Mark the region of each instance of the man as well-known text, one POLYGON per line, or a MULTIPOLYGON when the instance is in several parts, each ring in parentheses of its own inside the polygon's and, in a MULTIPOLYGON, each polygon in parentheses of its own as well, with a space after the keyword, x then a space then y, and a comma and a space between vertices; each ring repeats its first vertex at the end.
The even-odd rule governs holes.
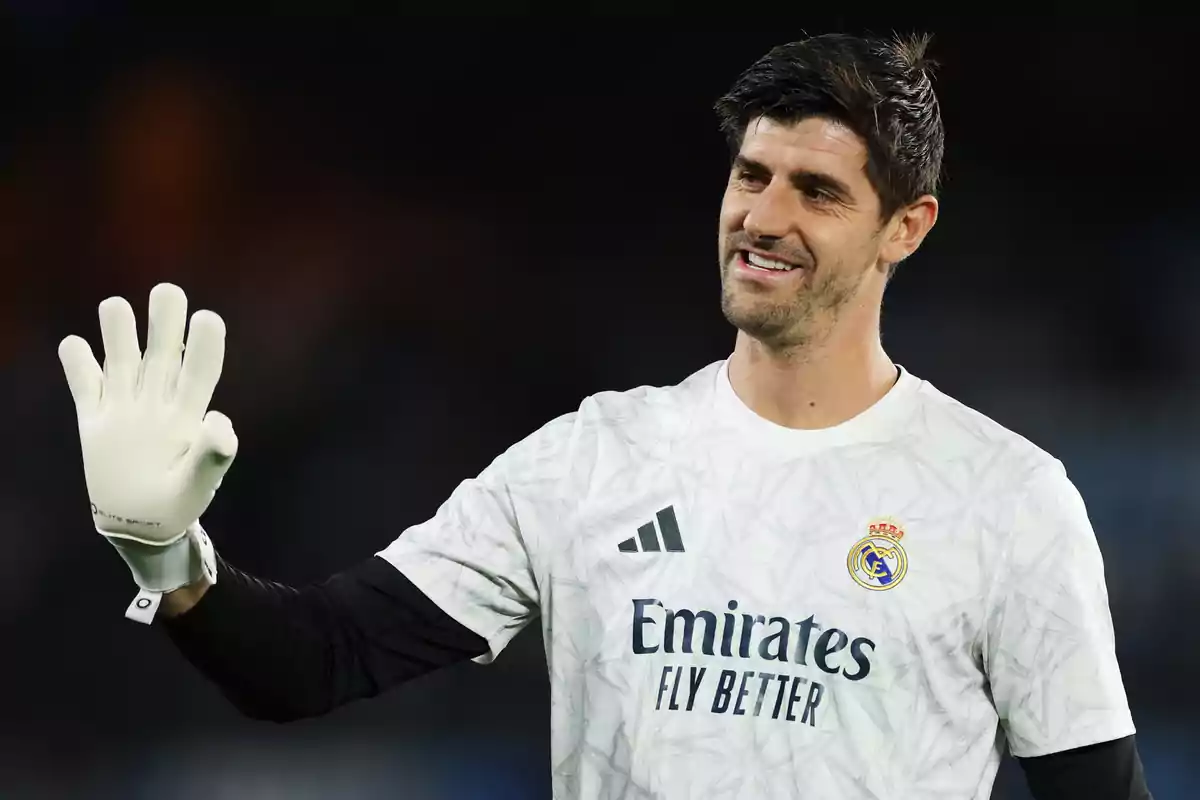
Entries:
POLYGON ((1116 657, 1100 553, 1082 501, 1059 461, 894 364, 880 345, 880 305, 894 267, 916 251, 936 221, 943 128, 925 57, 926 39, 875 40, 832 35, 780 46, 749 68, 716 107, 735 154, 720 216, 719 259, 724 314, 738 330, 733 354, 671 387, 599 393, 510 448, 475 478, 461 483, 438 511, 355 568, 299 590, 256 579, 217 559, 199 521, 235 454, 238 443, 227 418, 207 410, 223 364, 224 324, 210 311, 195 314, 181 359, 187 302, 178 288, 162 285, 151 293, 146 353, 140 354, 133 311, 120 297, 100 304, 105 370, 78 336, 65 339, 59 351, 78 410, 86 476, 97 528, 122 553, 142 590, 126 614, 149 623, 157 616, 182 653, 250 717, 282 721, 318 715, 456 661, 491 662, 519 630, 541 615, 551 677, 554 793, 558 798, 987 798, 1006 742, 1039 798, 1148 798, 1116 657))

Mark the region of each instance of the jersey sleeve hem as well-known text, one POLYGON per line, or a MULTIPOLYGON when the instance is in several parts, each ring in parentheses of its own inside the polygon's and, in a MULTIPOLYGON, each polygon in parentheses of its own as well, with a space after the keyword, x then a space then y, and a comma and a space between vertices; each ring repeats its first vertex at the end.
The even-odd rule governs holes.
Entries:
POLYGON ((1051 744, 1029 747, 1014 746, 1013 742, 1009 739, 1010 754, 1016 758, 1034 758, 1112 741, 1136 735, 1136 728, 1131 719, 1107 726, 1090 729, 1086 732, 1062 739, 1051 744))
POLYGON ((475 663, 486 665, 492 663, 512 638, 513 632, 509 628, 488 623, 482 617, 472 613, 470 606, 456 602, 453 582, 417 569, 406 569, 397 564, 389 547, 376 554, 407 578, 418 590, 452 619, 487 642, 488 651, 471 659, 475 663))

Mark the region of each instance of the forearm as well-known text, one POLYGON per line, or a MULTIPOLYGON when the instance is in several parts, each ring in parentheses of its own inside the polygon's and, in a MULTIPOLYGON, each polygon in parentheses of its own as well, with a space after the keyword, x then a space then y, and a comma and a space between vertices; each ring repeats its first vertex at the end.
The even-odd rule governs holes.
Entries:
POLYGON ((1025 773, 1032 795, 1038 800, 1147 800, 1152 798, 1146 783, 1134 736, 1124 738, 1039 757, 1017 759, 1025 773))
POLYGON ((211 681, 244 715, 254 718, 281 722, 320 715, 348 702, 373 695, 439 667, 467 659, 486 651, 486 642, 450 620, 390 565, 375 557, 324 582, 299 589, 257 579, 220 561, 216 585, 195 584, 164 597, 163 628, 186 659, 211 681))
MULTIPOLYGON (((335 703, 334 668, 330 662, 344 646, 332 621, 319 614, 320 592, 312 587, 303 593, 290 587, 257 580, 219 561, 216 585, 195 584, 164 596, 163 629, 187 660, 211 681, 241 712, 252 718, 285 721, 323 713, 335 703)), ((349 673, 340 677, 346 683, 354 682, 349 673)), ((343 691, 353 693, 351 685, 343 691)))

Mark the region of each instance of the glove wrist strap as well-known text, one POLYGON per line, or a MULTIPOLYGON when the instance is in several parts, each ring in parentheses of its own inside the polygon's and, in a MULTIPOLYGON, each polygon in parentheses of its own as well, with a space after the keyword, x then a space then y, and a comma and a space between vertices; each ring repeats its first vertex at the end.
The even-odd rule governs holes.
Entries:
POLYGON ((111 535, 100 532, 118 551, 129 567, 135 582, 141 590, 126 609, 125 617, 144 624, 152 623, 163 594, 205 579, 213 585, 217 581, 215 552, 209 538, 198 521, 188 527, 185 535, 166 545, 149 543, 111 535))

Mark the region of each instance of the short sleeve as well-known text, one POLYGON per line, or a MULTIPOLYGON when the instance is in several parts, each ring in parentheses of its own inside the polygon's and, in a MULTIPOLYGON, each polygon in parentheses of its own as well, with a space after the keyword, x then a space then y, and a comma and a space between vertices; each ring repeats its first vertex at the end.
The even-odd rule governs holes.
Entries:
POLYGON ((983 654, 995 706, 1007 734, 1010 750, 1015 757, 1033 757, 1125 737, 1135 732, 1115 652, 1114 636, 1101 553, 1082 498, 1058 461, 1036 471, 1015 511, 1006 563, 1002 565, 989 601, 983 654))
POLYGON ((406 529, 378 555, 393 565, 453 619, 488 641, 489 651, 473 660, 484 664, 492 662, 514 636, 539 614, 539 594, 531 542, 523 529, 524 519, 535 516, 530 510, 531 501, 536 507, 540 495, 548 504, 554 495, 557 464, 549 452, 548 440, 555 438, 562 427, 562 419, 549 424, 505 452, 474 478, 462 481, 429 520, 406 529))

